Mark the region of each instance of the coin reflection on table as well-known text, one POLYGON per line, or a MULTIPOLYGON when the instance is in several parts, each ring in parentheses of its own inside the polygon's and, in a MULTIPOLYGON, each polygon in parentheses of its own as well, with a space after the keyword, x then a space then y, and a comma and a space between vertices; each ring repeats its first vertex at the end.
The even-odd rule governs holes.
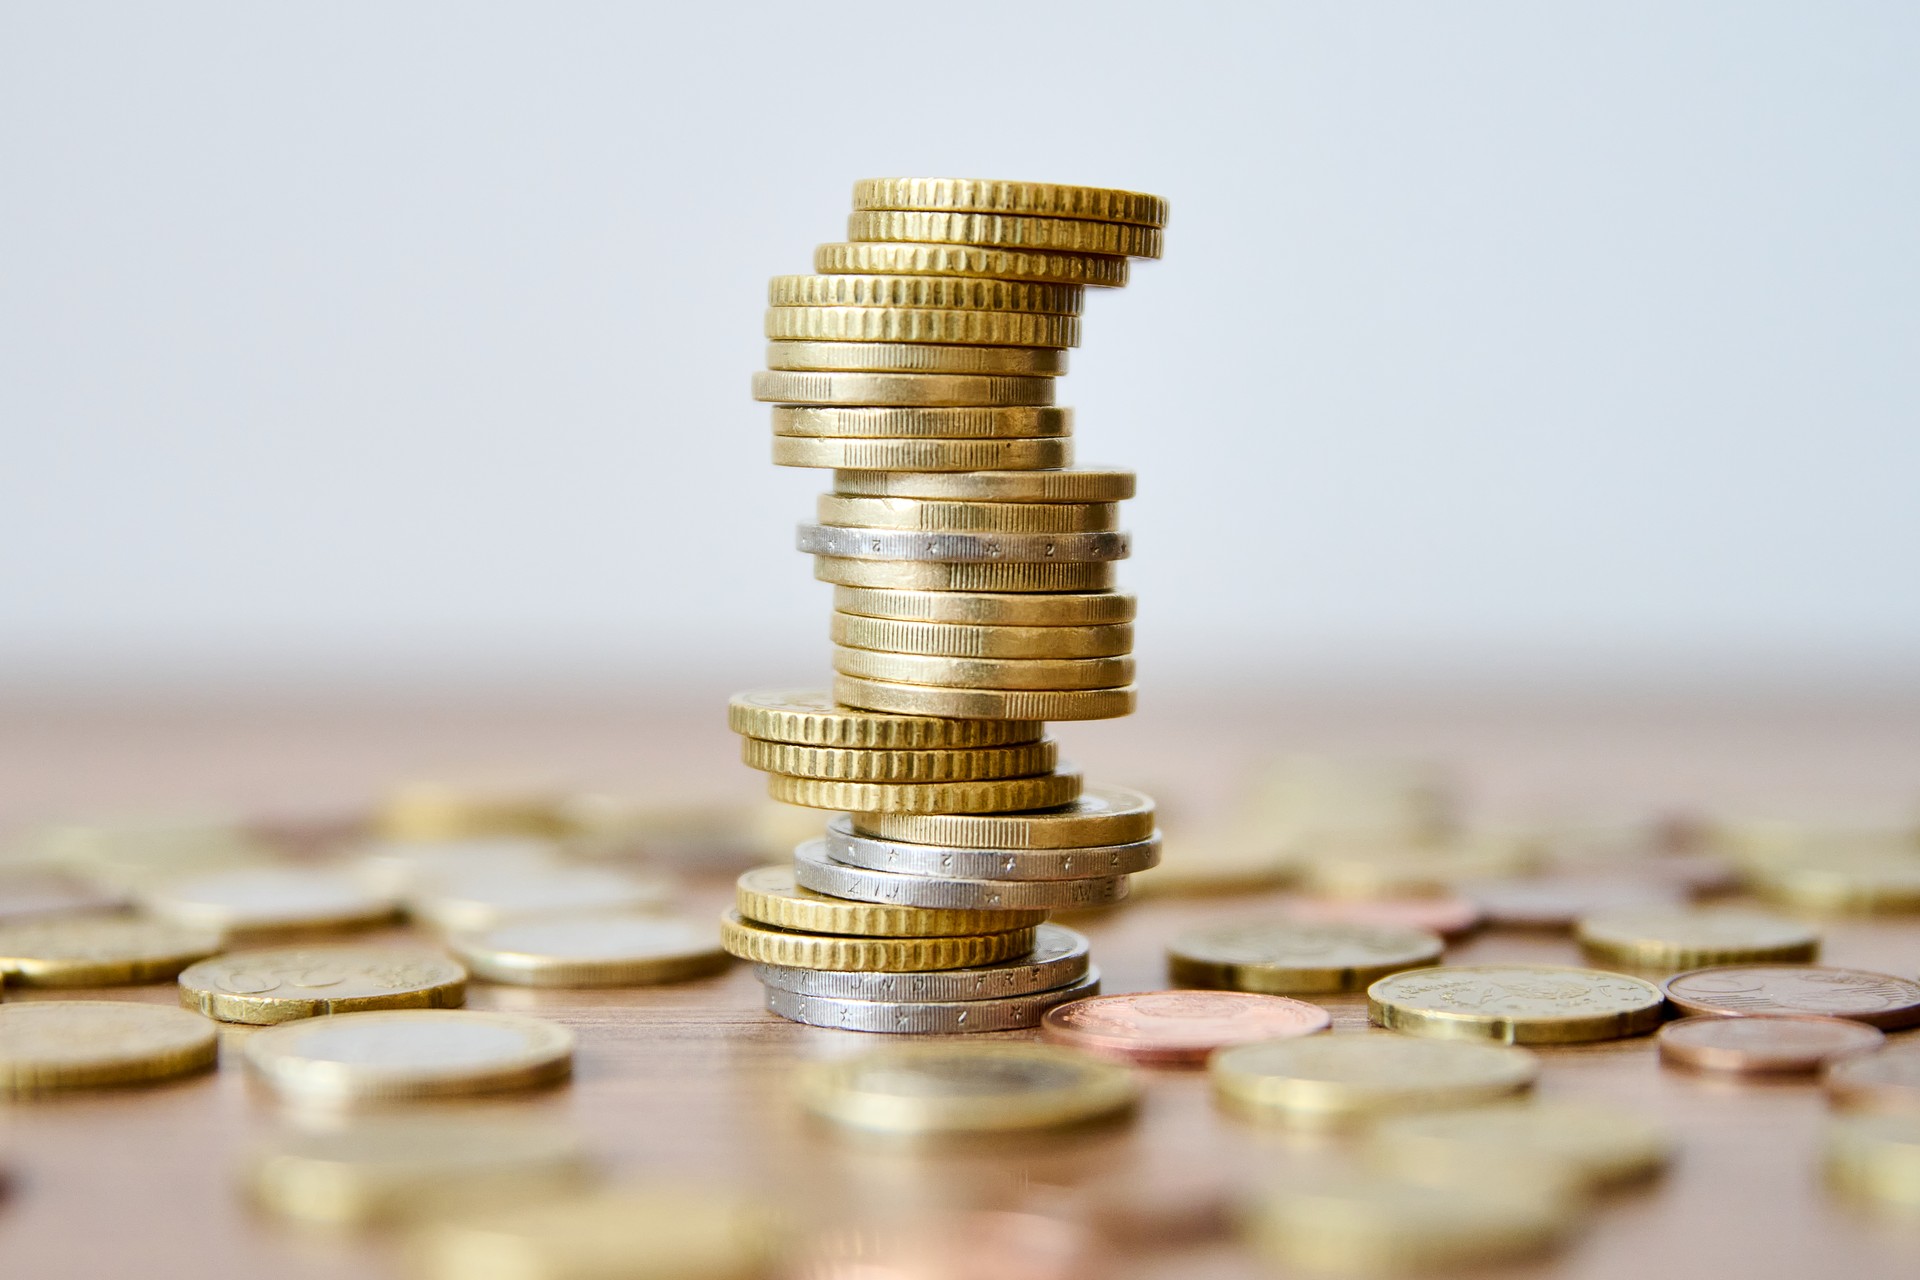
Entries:
POLYGON ((1841 1019, 1806 1015, 1759 1015, 1734 1018, 1692 1017, 1666 1025, 1657 1037, 1661 1062, 1703 1071, 1768 1075, 1816 1073, 1838 1060, 1878 1049, 1886 1037, 1873 1026, 1841 1019))

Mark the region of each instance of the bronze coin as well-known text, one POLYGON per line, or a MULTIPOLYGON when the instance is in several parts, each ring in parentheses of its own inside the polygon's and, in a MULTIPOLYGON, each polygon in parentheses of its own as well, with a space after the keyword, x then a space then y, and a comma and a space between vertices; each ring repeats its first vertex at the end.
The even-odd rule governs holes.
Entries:
POLYGON ((1888 1030, 1920 1025, 1920 983, 1878 972, 1813 965, 1756 964, 1719 966, 1682 973, 1668 979, 1663 988, 1670 1003, 1687 1013, 1738 1016, 1759 1014, 1812 1015, 1848 1019, 1888 1030))
POLYGON ((1048 1012, 1041 1026, 1044 1038, 1104 1057, 1135 1063, 1192 1065, 1202 1063, 1213 1050, 1224 1046, 1302 1036, 1323 1030, 1330 1025, 1330 1013, 1315 1005, 1286 997, 1235 992, 1181 990, 1091 997, 1059 1005, 1048 1012))
POLYGON ((1838 1064, 1827 1074, 1826 1085, 1829 1096, 1836 1104, 1880 1110, 1920 1112, 1920 1054, 1910 1046, 1901 1049, 1870 1054, 1838 1064))
POLYGON ((1658 1038, 1660 1061, 1698 1070, 1744 1074, 1812 1074, 1836 1060, 1879 1048, 1885 1037, 1878 1029, 1838 1018, 1792 1015, 1756 1015, 1742 1018, 1696 1017, 1669 1023, 1658 1038))

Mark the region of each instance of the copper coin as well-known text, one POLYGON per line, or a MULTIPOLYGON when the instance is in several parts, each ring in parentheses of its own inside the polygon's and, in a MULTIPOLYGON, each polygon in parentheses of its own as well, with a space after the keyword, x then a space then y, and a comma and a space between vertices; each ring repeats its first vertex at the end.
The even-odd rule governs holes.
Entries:
POLYGON ((1898 1049, 1872 1054, 1837 1064, 1826 1078, 1827 1091, 1834 1102, 1842 1105, 1883 1110, 1920 1112, 1920 1054, 1909 1045, 1898 1049))
POLYGON ((1472 901, 1459 895, 1443 894, 1437 896, 1369 899, 1337 899, 1303 896, 1285 897, 1279 904, 1281 913, 1291 919, 1315 923, 1333 923, 1395 928, 1413 928, 1453 937, 1469 932, 1482 922, 1481 910, 1472 901))
POLYGON ((1466 887, 1466 894, 1478 907, 1490 926, 1521 929, 1570 930, 1581 917, 1606 909, 1684 904, 1688 895, 1674 885, 1620 878, 1559 876, 1482 882, 1466 887))
POLYGON ((1680 1020, 1664 1026, 1657 1040, 1661 1061, 1699 1070, 1745 1074, 1810 1074, 1838 1059, 1874 1050, 1884 1042, 1884 1034, 1875 1028, 1838 1018, 1789 1015, 1759 1015, 1740 1018, 1699 1017, 1680 1020))
POLYGON ((1920 1025, 1920 982, 1871 971, 1796 964, 1721 965, 1680 974, 1668 979, 1663 988, 1670 1002, 1685 1013, 1736 1016, 1759 1014, 1814 1015, 1847 1019, 1888 1030, 1920 1025))
POLYGON ((1234 992, 1182 990, 1092 997, 1063 1004, 1049 1011, 1042 1024, 1043 1037, 1104 1057, 1145 1064, 1200 1064, 1217 1048, 1244 1043, 1304 1036, 1329 1027, 1330 1013, 1316 1005, 1286 997, 1234 992))

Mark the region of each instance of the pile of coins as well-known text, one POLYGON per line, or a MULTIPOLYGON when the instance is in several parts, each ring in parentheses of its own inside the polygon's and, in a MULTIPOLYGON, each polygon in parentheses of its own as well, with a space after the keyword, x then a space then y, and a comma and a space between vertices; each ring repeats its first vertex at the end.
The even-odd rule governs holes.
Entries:
POLYGON ((820 246, 813 275, 775 277, 770 287, 768 370, 755 376, 755 398, 772 402, 776 464, 834 468, 834 484, 797 540, 835 590, 833 691, 740 694, 729 709, 747 764, 767 772, 773 799, 840 812, 821 838, 800 844, 792 865, 743 875, 724 937, 729 951, 758 963, 770 1010, 800 1022, 871 1031, 966 1031, 1034 1026, 1050 1006, 1097 989, 1079 935, 1040 925, 1049 910, 1106 906, 1126 896, 1129 876, 1158 862, 1151 801, 1128 791, 1087 787, 1060 763, 1043 721, 1112 718, 1133 710, 1132 597, 1114 591, 1114 562, 1129 554, 1117 507, 1135 488, 1130 471, 1071 468, 1071 411, 1053 404, 1066 348, 1077 345, 1085 288, 1124 285, 1130 257, 1159 257, 1167 203, 1141 193, 1047 184, 910 178, 858 182, 847 242, 820 246))

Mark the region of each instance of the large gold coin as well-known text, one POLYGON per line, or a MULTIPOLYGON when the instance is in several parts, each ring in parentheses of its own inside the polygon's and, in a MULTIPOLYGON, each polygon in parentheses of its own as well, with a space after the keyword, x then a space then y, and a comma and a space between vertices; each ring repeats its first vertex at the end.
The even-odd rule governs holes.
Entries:
POLYGON ((1072 410, 1067 408, 1029 407, 828 407, 783 405, 772 408, 773 433, 777 436, 880 439, 982 440, 1018 439, 1067 436, 1071 432, 1072 410))
POLYGON ((1079 315, 1084 305, 1084 288, 1077 285, 909 275, 820 274, 776 276, 770 281, 768 303, 775 307, 804 306, 838 306, 1005 311, 1066 315, 1079 315))
POLYGON ((1059 376, 1067 371, 1067 353, 1058 349, 1019 347, 790 341, 768 343, 767 363, 770 370, 845 372, 962 374, 1016 376, 1059 376))
POLYGON ((795 777, 846 781, 895 782, 951 782, 1024 777, 1050 772, 1057 762, 1057 745, 1050 740, 1000 747, 909 751, 807 746, 748 738, 742 742, 742 759, 749 767, 795 777))
POLYGON ((1378 980, 1368 990, 1369 1017, 1379 1025, 1418 1036, 1493 1041, 1509 1044, 1586 1042, 1643 1034, 1657 1029, 1663 1017, 1664 997, 1653 984, 1622 974, 1560 966, 1508 964, 1419 969, 1378 980))
POLYGON ((527 1088, 562 1080, 570 1073, 575 1036, 557 1023, 524 1016, 456 1010, 405 1010, 353 1013, 306 1019, 257 1031, 243 1044, 247 1067, 273 1092, 293 1102, 335 1104, 477 1094, 527 1088))
POLYGON ((362 886, 350 877, 331 870, 293 866, 272 865, 213 873, 164 882, 140 895, 141 906, 151 916, 178 925, 221 932, 230 940, 264 942, 312 934, 352 931, 384 924, 395 915, 395 902, 362 886))
POLYGON ((946 688, 1005 690, 1069 690, 1118 688, 1132 682, 1135 662, 1129 657, 1074 659, 981 659, 936 657, 836 647, 832 658, 835 671, 857 679, 946 688))
POLYGON ((495 982, 521 986, 574 988, 648 985, 681 981, 718 972, 729 964, 712 922, 637 912, 599 911, 502 923, 488 930, 453 935, 448 945, 474 973, 495 982))
POLYGON ((1908 1215, 1920 1215, 1920 1115, 1860 1114, 1838 1117, 1828 1127, 1823 1165, 1829 1184, 1841 1192, 1908 1215))
POLYGON ((0 974, 8 985, 36 987, 80 987, 143 983, 169 979, 190 964, 220 950, 221 934, 217 931, 116 916, 87 916, 0 923, 0 974))
POLYGON ((741 875, 736 882, 736 908, 744 921, 797 932, 871 938, 911 938, 975 936, 1031 928, 1046 921, 1045 910, 968 910, 901 907, 828 897, 797 886, 791 865, 762 867, 741 875))
POLYGON ((1056 253, 963 245, 867 242, 822 244, 815 250, 814 269, 824 273, 911 274, 1047 281, 1103 287, 1123 287, 1128 280, 1130 264, 1126 258, 1086 254, 1056 253))
POLYGON ((1136 609, 1135 596, 1113 592, 1010 594, 971 592, 887 590, 840 586, 834 591, 834 607, 839 613, 902 621, 970 625, 1013 626, 1104 626, 1132 622, 1136 609))
POLYGON ((1066 804, 1078 795, 1081 785, 1080 774, 1068 772, 1020 778, 940 783, 886 783, 820 780, 774 774, 769 776, 768 795, 783 803, 840 811, 907 813, 993 813, 1066 804))
POLYGON ((752 393, 755 400, 786 405, 940 407, 1016 407, 1053 405, 1055 397, 1055 381, 1046 377, 1012 377, 933 373, 816 373, 765 371, 753 374, 752 393))
POLYGON ((1804 961, 1818 957, 1819 933, 1798 922, 1754 911, 1721 908, 1643 907, 1600 912, 1579 921, 1575 936, 1589 959, 1643 969, 1690 969, 1716 965, 1762 961, 1804 961))
POLYGON ((1068 466, 1073 456, 1073 441, 1064 437, 981 439, 920 439, 818 438, 775 435, 771 446, 774 465, 815 468, 932 471, 1008 470, 1068 466))
POLYGON ((893 242, 961 244, 1054 252, 1154 258, 1162 255, 1164 238, 1161 229, 1128 224, 998 214, 908 211, 856 211, 848 217, 848 239, 853 242, 893 242))
POLYGON ((796 1085, 803 1106, 814 1115, 843 1127, 897 1135, 929 1136, 1004 1133, 1081 1124, 1119 1114, 1133 1106, 1139 1090, 1130 1070, 1069 1049, 1037 1044, 948 1043, 892 1046, 856 1057, 806 1064, 796 1085))
POLYGON ((317 1016, 380 1009, 460 1007, 465 1001, 466 970, 443 955, 416 947, 355 946, 233 952, 193 965, 179 975, 179 999, 182 1006, 222 1021, 253 1024, 273 1024, 317 1016))
POLYGON ((986 472, 971 474, 930 473, 926 474, 845 470, 835 473, 834 492, 842 496, 887 497, 963 501, 1071 503, 1123 501, 1134 496, 1136 475, 1129 470, 1083 468, 1053 471, 986 472))
POLYGON ((835 612, 830 633, 835 644, 884 652, 958 658, 999 659, 1076 659, 1127 654, 1133 646, 1133 630, 1130 624, 1095 627, 1044 626, 1036 627, 961 626, 951 624, 900 622, 835 612))
POLYGON ((941 688, 895 683, 838 675, 834 684, 834 697, 845 703, 901 713, 988 719, 1027 718, 1046 720, 1082 720, 1116 718, 1133 712, 1137 693, 1133 685, 1105 689, 1045 691, 941 688))
POLYGON ((67 1089, 154 1082, 212 1068, 218 1055, 215 1025, 183 1010, 145 1003, 90 1001, 22 1001, 0 1006, 0 1094, 18 1094, 67 1089))
POLYGON ((852 827, 860 835, 898 842, 969 849, 1050 850, 1098 847, 1131 843, 1152 838, 1156 831, 1154 802, 1144 794, 1117 786, 1087 786, 1071 804, 1038 812, 977 815, 854 812, 852 827))
POLYGON ((1034 721, 959 720, 885 714, 838 705, 824 692, 776 690, 735 694, 729 703, 728 724, 737 733, 754 738, 816 746, 916 750, 969 748, 1038 741, 1045 727, 1034 721))
POLYGON ((1103 532, 1118 529, 1119 507, 1113 503, 1066 504, 941 502, 893 498, 862 498, 825 494, 817 500, 818 521, 823 525, 937 532, 1030 533, 1103 532))
POLYGON ((1248 1220, 1253 1246, 1282 1266, 1318 1274, 1427 1275, 1439 1270, 1488 1267, 1546 1254, 1567 1240, 1577 1223, 1575 1206, 1554 1187, 1480 1182, 1431 1187, 1394 1178, 1347 1174, 1330 1180, 1320 1179, 1272 1194, 1254 1205, 1248 1220))
POLYGON ((1367 1137, 1372 1164, 1417 1182, 1454 1184, 1463 1181, 1525 1181, 1547 1186, 1559 1180, 1597 1189, 1641 1181, 1659 1172, 1669 1160, 1674 1144, 1670 1132, 1629 1109, 1575 1102, 1504 1102, 1491 1105, 1394 1117, 1375 1125, 1367 1137))
POLYGON ((1210 1059, 1209 1073, 1216 1095, 1236 1108, 1310 1126, 1342 1124, 1385 1113, 1460 1106, 1505 1096, 1531 1087, 1538 1073, 1538 1059, 1524 1050, 1487 1045, 1425 1040, 1377 1033, 1336 1033, 1289 1040, 1264 1042, 1221 1050, 1210 1059))
POLYGON ((777 307, 766 310, 763 331, 769 340, 911 342, 946 344, 1072 348, 1080 344, 1079 317, 1014 312, 887 308, 883 307, 777 307))
POLYGON ((1164 228, 1169 214, 1167 199, 1136 191, 1070 185, 998 180, 939 178, 878 178, 860 180, 854 187, 854 208, 864 210, 968 211, 1129 223, 1164 228))
POLYGON ((782 929, 747 921, 736 911, 728 911, 721 919, 722 946, 732 955, 754 963, 837 972, 911 973, 971 968, 1008 960, 1033 951, 1037 930, 1030 927, 980 935, 914 938, 868 938, 815 934, 782 929))
POLYGON ((1173 982, 1189 986, 1286 995, 1355 991, 1394 973, 1439 963, 1445 945, 1437 935, 1416 929, 1278 920, 1200 926, 1177 935, 1168 946, 1168 971, 1173 982))

